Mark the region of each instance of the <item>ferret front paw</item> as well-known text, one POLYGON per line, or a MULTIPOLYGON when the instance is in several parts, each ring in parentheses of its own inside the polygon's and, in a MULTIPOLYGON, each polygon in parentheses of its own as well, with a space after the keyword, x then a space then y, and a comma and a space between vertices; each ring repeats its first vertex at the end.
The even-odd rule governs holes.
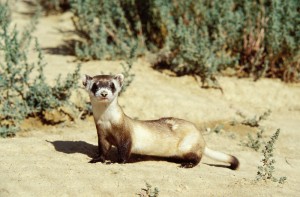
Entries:
POLYGON ((105 162, 105 158, 102 156, 98 156, 89 161, 89 163, 95 163, 99 162, 104 163, 105 162))
POLYGON ((188 163, 183 163, 179 166, 182 168, 191 168, 195 167, 195 164, 193 163, 186 162, 188 163))

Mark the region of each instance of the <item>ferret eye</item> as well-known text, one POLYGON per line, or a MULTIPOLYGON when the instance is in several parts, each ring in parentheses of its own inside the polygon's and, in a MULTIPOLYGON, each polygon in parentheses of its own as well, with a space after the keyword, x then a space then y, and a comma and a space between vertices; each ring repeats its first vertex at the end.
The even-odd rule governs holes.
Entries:
POLYGON ((115 86, 114 83, 111 83, 110 86, 112 89, 116 87, 115 86))
POLYGON ((94 94, 96 92, 98 88, 96 84, 94 83, 92 86, 91 90, 94 94))
POLYGON ((110 87, 113 93, 115 92, 116 88, 114 83, 112 83, 111 82, 110 87))

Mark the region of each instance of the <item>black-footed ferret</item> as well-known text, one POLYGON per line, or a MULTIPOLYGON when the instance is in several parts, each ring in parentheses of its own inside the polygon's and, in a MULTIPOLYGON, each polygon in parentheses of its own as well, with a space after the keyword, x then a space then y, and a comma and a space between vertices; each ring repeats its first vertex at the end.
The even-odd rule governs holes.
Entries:
POLYGON ((200 132, 193 123, 185 120, 174 118, 163 118, 156 120, 150 120, 144 121, 132 119, 125 114, 118 103, 118 95, 122 87, 124 78, 123 74, 119 74, 114 76, 110 75, 99 75, 92 77, 84 75, 82 80, 85 87, 89 94, 92 106, 93 114, 97 130, 99 155, 95 158, 91 160, 92 163, 97 162, 105 162, 106 156, 113 144, 118 149, 118 162, 125 163, 129 158, 131 154, 146 155, 167 158, 174 158, 181 161, 181 166, 186 168, 196 166, 200 161, 203 154, 218 161, 229 163, 231 169, 237 169, 239 165, 239 161, 236 157, 207 148, 204 140, 200 132))

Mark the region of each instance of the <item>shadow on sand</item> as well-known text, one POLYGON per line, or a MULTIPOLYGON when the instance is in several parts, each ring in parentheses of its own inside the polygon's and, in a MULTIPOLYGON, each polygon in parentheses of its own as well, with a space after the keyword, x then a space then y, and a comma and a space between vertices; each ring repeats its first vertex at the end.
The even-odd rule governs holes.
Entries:
POLYGON ((97 146, 93 145, 83 141, 50 141, 46 140, 46 142, 51 143, 54 147, 56 151, 68 154, 80 153, 86 155, 91 158, 95 157, 97 152, 97 146))
MULTIPOLYGON (((82 141, 50 141, 46 140, 46 142, 51 143, 54 147, 56 151, 68 154, 72 154, 79 153, 86 155, 92 159, 93 158, 97 156, 98 149, 97 145, 90 144, 86 142, 82 141)), ((142 161, 157 160, 167 160, 164 158, 159 158, 147 156, 144 156, 132 154, 128 162, 129 163, 133 163, 142 161)), ((107 160, 112 162, 116 162, 117 160, 117 149, 114 147, 112 147, 107 156, 107 160)))
MULTIPOLYGON (((97 156, 98 149, 97 145, 90 144, 86 142, 82 141, 47 141, 46 139, 46 142, 51 143, 54 147, 56 151, 61 152, 67 154, 71 154, 80 153, 86 155, 92 159, 97 156)), ((126 163, 134 163, 146 161, 166 161, 175 163, 180 164, 180 160, 172 158, 167 158, 151 156, 144 156, 140 155, 132 154, 128 162, 126 163)), ((107 156, 108 163, 115 163, 117 160, 117 149, 113 146, 107 156)), ((203 164, 215 167, 228 168, 230 169, 230 166, 218 164, 214 164, 202 163, 203 164)))
MULTIPOLYGON (((98 150, 98 146, 82 141, 50 141, 46 140, 46 142, 51 143, 54 147, 56 151, 68 154, 72 154, 79 153, 86 155, 92 159, 93 158, 97 156, 98 150)), ((128 163, 133 163, 145 161, 154 161, 152 160, 159 161, 167 161, 178 162, 165 158, 149 156, 144 156, 140 155, 132 154, 129 159, 128 163)), ((112 147, 107 156, 107 160, 112 162, 113 163, 117 161, 117 149, 114 147, 112 147)))

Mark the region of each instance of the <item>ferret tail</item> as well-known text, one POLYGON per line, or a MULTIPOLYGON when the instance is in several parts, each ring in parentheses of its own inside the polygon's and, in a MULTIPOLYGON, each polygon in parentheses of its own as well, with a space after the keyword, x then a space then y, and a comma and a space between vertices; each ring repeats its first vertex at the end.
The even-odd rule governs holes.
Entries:
POLYGON ((205 155, 217 161, 228 163, 230 164, 230 169, 234 170, 238 169, 239 165, 239 160, 234 156, 227 154, 221 152, 215 151, 206 147, 205 147, 204 151, 204 155, 205 155))

